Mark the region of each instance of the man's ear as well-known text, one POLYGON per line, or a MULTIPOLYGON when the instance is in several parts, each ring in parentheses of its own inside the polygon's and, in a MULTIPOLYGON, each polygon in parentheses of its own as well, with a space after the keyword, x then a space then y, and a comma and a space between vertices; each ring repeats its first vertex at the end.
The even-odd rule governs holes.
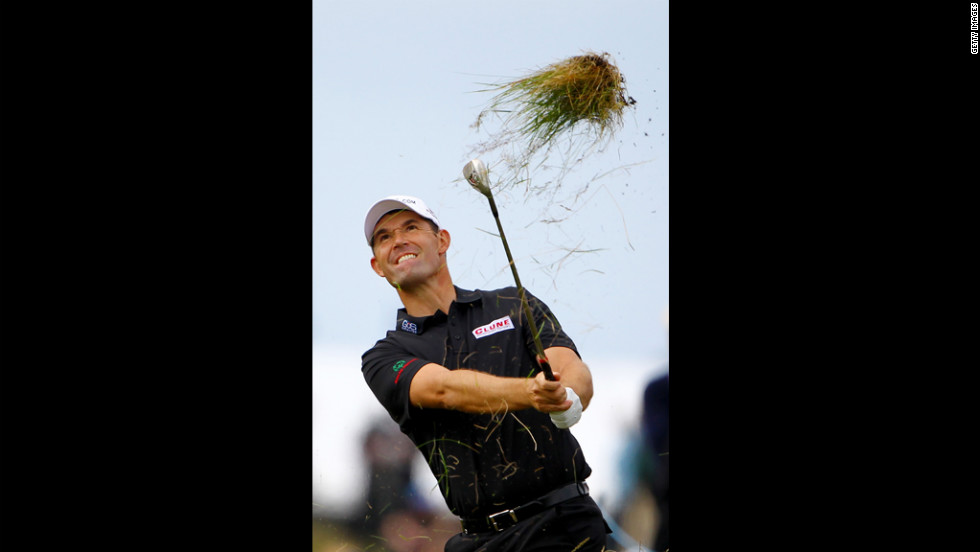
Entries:
POLYGON ((451 242, 451 238, 450 234, 447 230, 443 229, 439 231, 440 244, 438 252, 440 256, 441 255, 446 253, 449 247, 451 242))
POLYGON ((384 277, 384 273, 382 272, 378 266, 378 265, 377 261, 375 257, 370 258, 370 263, 372 268, 376 274, 382 277, 384 277))

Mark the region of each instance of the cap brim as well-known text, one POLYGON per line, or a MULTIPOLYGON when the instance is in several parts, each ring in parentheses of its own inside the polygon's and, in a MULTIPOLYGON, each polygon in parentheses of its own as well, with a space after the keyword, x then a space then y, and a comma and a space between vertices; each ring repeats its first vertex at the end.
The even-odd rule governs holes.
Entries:
POLYGON ((440 224, 434 212, 420 199, 412 196, 399 195, 395 195, 384 198, 375 203, 368 212, 365 218, 364 232, 368 245, 371 245, 374 228, 385 214, 394 211, 410 210, 430 221, 439 228, 440 224))

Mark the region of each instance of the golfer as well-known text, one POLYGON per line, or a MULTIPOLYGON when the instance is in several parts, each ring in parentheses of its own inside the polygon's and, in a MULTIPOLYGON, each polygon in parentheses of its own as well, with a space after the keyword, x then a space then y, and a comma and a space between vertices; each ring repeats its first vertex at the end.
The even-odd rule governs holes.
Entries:
POLYGON ((376 397, 424 457, 450 510, 461 518, 462 531, 447 541, 446 552, 548 551, 585 552, 604 550, 609 529, 584 480, 592 473, 579 444, 570 431, 594 396, 590 371, 548 307, 525 290, 555 381, 547 381, 537 362, 517 287, 509 287, 493 291, 469 290, 454 286, 445 258, 452 238, 421 199, 409 196, 391 196, 375 203, 366 214, 364 233, 372 252, 371 268, 394 287, 404 307, 398 310, 395 328, 362 356, 362 374, 376 397))

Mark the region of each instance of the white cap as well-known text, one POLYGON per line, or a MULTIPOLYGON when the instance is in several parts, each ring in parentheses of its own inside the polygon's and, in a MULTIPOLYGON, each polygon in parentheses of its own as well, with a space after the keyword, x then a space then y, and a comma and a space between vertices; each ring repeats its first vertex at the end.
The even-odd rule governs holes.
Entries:
POLYGON ((430 219, 438 228, 439 222, 434 212, 420 199, 415 197, 403 195, 393 195, 378 201, 371 207, 366 216, 364 226, 364 231, 367 242, 370 246, 374 228, 378 222, 386 213, 396 210, 410 209, 425 218, 430 219))

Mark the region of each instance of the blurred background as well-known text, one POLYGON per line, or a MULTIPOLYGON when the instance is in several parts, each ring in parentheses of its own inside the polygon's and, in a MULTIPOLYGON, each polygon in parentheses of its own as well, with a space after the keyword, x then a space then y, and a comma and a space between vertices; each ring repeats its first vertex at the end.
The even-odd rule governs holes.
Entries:
MULTIPOLYGON (((409 3, 374 0, 314 0, 312 7, 312 326, 313 550, 442 550, 443 542, 459 530, 422 459, 373 397, 360 373, 360 356, 393 327, 399 303, 396 292, 370 269, 371 252, 362 234, 364 214, 374 201, 391 194, 421 196, 453 237, 447 260, 455 283, 467 289, 494 289, 514 284, 487 200, 462 181, 461 169, 493 131, 494 120, 484 120, 480 130, 472 125, 493 96, 488 86, 515 80, 555 62, 590 51, 607 53, 626 79, 627 92, 635 101, 611 142, 581 159, 555 158, 529 175, 537 187, 555 183, 552 195, 531 194, 519 187, 494 192, 501 218, 523 284, 551 308, 593 372, 596 398, 573 430, 594 472, 589 481, 593 496, 615 525, 623 550, 633 543, 655 550, 666 534, 667 417, 669 258, 668 2, 662 1, 503 0, 495 2, 421 0, 409 3)), ((492 183, 503 169, 499 152, 478 155, 490 167, 492 183)))

